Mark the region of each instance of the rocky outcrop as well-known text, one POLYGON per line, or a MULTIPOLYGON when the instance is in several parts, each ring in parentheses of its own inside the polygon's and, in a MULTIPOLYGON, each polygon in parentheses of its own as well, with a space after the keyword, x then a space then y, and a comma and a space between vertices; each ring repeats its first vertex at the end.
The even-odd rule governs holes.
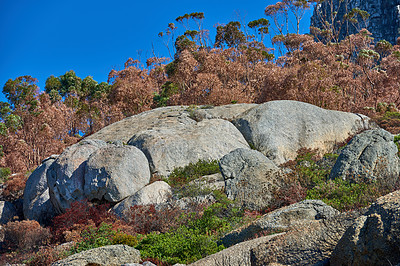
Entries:
POLYGON ((172 106, 168 107, 159 108, 144 112, 124 119, 108 126, 89 136, 85 139, 99 139, 105 141, 114 141, 118 140, 127 143, 132 137, 134 135, 142 131, 150 128, 180 125, 194 124, 197 122, 190 118, 190 114, 186 110, 189 108, 186 106, 172 106))
POLYGON ((48 223, 55 213, 55 210, 50 200, 49 189, 48 189, 46 173, 49 168, 53 162, 57 159, 58 155, 53 155, 43 160, 41 165, 30 175, 26 183, 24 191, 23 206, 23 211, 25 219, 34 220, 38 221, 40 224, 44 224, 48 223))
POLYGON ((85 197, 90 200, 95 199, 104 199, 109 202, 113 203, 118 202, 132 195, 149 183, 150 179, 150 171, 148 162, 143 152, 132 146, 125 145, 121 146, 114 146, 101 148, 95 151, 89 158, 86 163, 85 172, 84 189, 85 197))
POLYGON ((172 191, 170 186, 166 182, 162 181, 158 181, 146 186, 131 196, 125 199, 121 202, 114 206, 112 210, 120 217, 128 218, 125 214, 131 209, 129 208, 138 205, 145 205, 154 204, 156 205, 166 203, 172 195, 172 191))
POLYGON ((329 219, 339 214, 340 212, 319 200, 306 200, 271 212, 264 215, 250 224, 236 230, 227 234, 221 239, 222 243, 225 247, 256 237, 260 234, 286 231, 307 221, 325 219, 329 219))
POLYGON ((49 188, 50 199, 53 205, 58 212, 63 212, 68 208, 72 202, 79 201, 85 199, 84 192, 84 177, 86 162, 90 155, 100 148, 106 147, 107 143, 100 140, 84 140, 67 148, 51 165, 47 172, 47 180, 49 188))
POLYGON ((322 109, 313 105, 301 102, 284 100, 267 102, 249 110, 233 121, 233 122, 251 145, 277 164, 279 165, 288 161, 296 158, 298 150, 302 148, 318 149, 321 154, 331 152, 335 145, 344 141, 359 132, 370 128, 369 118, 362 115, 322 109))
POLYGON ((361 215, 357 212, 341 214, 332 218, 308 222, 294 228, 285 234, 274 238, 268 242, 260 245, 251 250, 251 255, 252 265, 257 266, 261 266, 273 264, 292 265, 329 265, 329 259, 336 245, 343 235, 349 226, 353 224, 356 218, 361 215))
POLYGON ((250 255, 250 251, 258 246, 258 245, 267 243, 275 237, 282 235, 283 234, 274 234, 276 235, 271 235, 258 238, 240 243, 209 256, 204 258, 189 265, 190 266, 205 266, 205 265, 209 266, 232 265, 249 266, 253 264, 251 264, 250 255))
POLYGON ((165 127, 159 127, 146 130, 134 135, 127 144, 135 146, 142 150, 145 154, 149 162, 152 173, 164 176, 168 176, 176 167, 183 167, 191 163, 195 163, 201 160, 217 160, 226 154, 237 148, 249 148, 248 144, 239 131, 230 122, 219 119, 214 119, 210 120, 204 120, 195 124, 180 125, 165 127))
POLYGON ((51 264, 53 266, 86 266, 90 265, 103 266, 119 266, 123 264, 134 263, 138 263, 140 260, 140 252, 132 247, 125 245, 111 245, 92 249, 75 254, 70 256, 65 259, 56 262, 51 264))
POLYGON ((333 0, 331 6, 331 1, 326 1, 321 4, 318 4, 314 10, 313 15, 311 18, 311 26, 323 29, 323 24, 325 20, 329 21, 332 11, 337 12, 335 23, 337 32, 340 28, 340 40, 344 39, 347 35, 357 33, 362 28, 367 28, 372 34, 376 41, 386 40, 395 45, 397 39, 400 35, 399 29, 400 27, 400 0, 394 0, 389 1, 385 0, 344 0, 346 1, 333 0), (368 12, 370 16, 366 23, 360 18, 358 18, 358 23, 353 23, 347 22, 344 18, 345 14, 351 11, 354 7, 368 12))
POLYGON ((162 127, 174 127, 178 125, 190 125, 205 119, 215 119, 217 118, 231 121, 245 111, 254 107, 258 104, 231 104, 233 105, 217 106, 196 106, 192 107, 184 106, 172 106, 159 108, 144 112, 124 119, 110 125, 87 137, 86 139, 98 139, 106 141, 113 141, 118 140, 127 143, 132 137, 134 135, 144 130, 162 127))
POLYGON ((382 129, 377 129, 375 130, 368 130, 354 137, 342 151, 339 156, 331 172, 330 176, 332 179, 337 177, 354 182, 358 182, 362 181, 367 182, 378 180, 389 186, 394 186, 399 179, 400 169, 400 160, 397 154, 398 150, 392 134, 382 129))
POLYGON ((267 207, 273 198, 274 189, 279 186, 282 174, 277 166, 260 152, 253 150, 240 148, 235 150, 221 158, 220 163, 220 169, 225 181, 225 191, 229 199, 235 200, 243 206, 244 208, 254 210, 261 210, 267 207))
POLYGON ((367 266, 371 265, 396 265, 400 264, 400 191, 396 191, 380 198, 371 206, 365 214, 357 219, 354 224, 350 226, 335 248, 331 258, 331 265, 363 265, 367 266))

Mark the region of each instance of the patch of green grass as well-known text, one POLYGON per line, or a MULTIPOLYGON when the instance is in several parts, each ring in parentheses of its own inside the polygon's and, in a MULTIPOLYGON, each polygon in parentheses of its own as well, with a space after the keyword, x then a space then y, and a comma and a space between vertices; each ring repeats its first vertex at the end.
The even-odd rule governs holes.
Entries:
POLYGON ((327 204, 341 211, 356 209, 368 206, 370 204, 383 194, 381 188, 378 183, 351 183, 347 181, 338 178, 334 180, 329 180, 325 182, 322 182, 307 191, 307 199, 319 199, 323 201, 327 204))
POLYGON ((219 167, 218 161, 216 160, 209 161, 205 160, 200 160, 196 163, 191 163, 185 167, 181 167, 174 169, 174 170, 167 179, 167 183, 172 187, 181 186, 189 183, 189 182, 199 178, 203 176, 218 173, 220 172, 219 167))

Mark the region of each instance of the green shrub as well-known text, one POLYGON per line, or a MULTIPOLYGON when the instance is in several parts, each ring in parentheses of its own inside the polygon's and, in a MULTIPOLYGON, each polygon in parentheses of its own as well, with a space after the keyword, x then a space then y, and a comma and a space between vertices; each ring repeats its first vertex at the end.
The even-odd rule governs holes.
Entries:
POLYGON ((128 245, 132 247, 134 247, 139 244, 140 240, 144 237, 140 235, 133 236, 125 233, 119 232, 118 232, 113 236, 112 240, 112 244, 114 245, 121 244, 128 245))
POLYGON ((8 177, 11 175, 11 171, 10 168, 0 168, 0 182, 2 183, 6 181, 7 181, 8 177))
POLYGON ((95 248, 113 244, 112 240, 116 232, 112 229, 112 225, 102 222, 98 228, 90 226, 90 227, 82 232, 81 235, 83 239, 74 246, 71 251, 73 253, 78 253, 87 250, 95 248))
POLYGON ((170 175, 167 180, 167 181, 172 187, 181 186, 186 184, 194 180, 203 176, 217 173, 220 171, 219 168, 218 161, 216 160, 209 161, 205 160, 200 160, 196 163, 191 163, 183 168, 181 167, 175 169, 170 175))
POLYGON ((222 245, 217 245, 215 236, 202 234, 199 229, 191 229, 186 226, 180 226, 177 230, 163 234, 152 233, 147 235, 135 248, 140 250, 142 259, 149 258, 156 258, 162 261, 172 264, 181 263, 186 264, 191 263, 209 255, 213 254, 220 251, 224 248, 222 245))
POLYGON ((378 183, 350 183, 349 181, 345 181, 339 178, 333 180, 329 180, 325 182, 319 184, 313 188, 307 191, 307 199, 319 199, 323 201, 327 204, 341 211, 355 209, 367 206, 373 202, 377 198, 384 193, 378 183))

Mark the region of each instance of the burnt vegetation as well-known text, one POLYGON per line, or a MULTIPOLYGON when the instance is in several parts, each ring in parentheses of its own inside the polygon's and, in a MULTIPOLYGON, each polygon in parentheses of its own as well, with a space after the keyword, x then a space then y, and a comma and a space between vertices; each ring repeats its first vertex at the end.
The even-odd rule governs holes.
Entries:
MULTIPOLYGON (((2 90, 9 102, 0 102, 0 176, 3 184, 0 198, 11 201, 20 199, 28 175, 47 156, 60 153, 68 146, 110 124, 132 115, 157 107, 173 105, 222 105, 236 103, 261 103, 273 100, 293 100, 305 102, 327 109, 361 113, 370 116, 382 127, 395 134, 400 133, 400 42, 392 44, 384 40, 375 40, 363 26, 369 16, 362 10, 353 10, 348 15, 349 22, 359 26, 360 31, 339 41, 335 17, 320 15, 325 28, 311 30, 315 35, 300 34, 299 26, 305 12, 320 1, 284 0, 265 8, 265 17, 245 24, 236 20, 217 27, 214 42, 210 37, 210 32, 202 26, 206 16, 200 12, 182 15, 168 25, 166 30, 158 34, 168 51, 170 57, 151 57, 144 62, 129 58, 122 69, 110 71, 108 82, 97 83, 92 77, 80 78, 71 70, 58 77, 50 76, 46 81, 45 91, 39 91, 36 78, 24 76, 8 80, 2 90), (267 39, 273 42, 267 47, 267 39)), ((125 244, 138 248, 149 260, 161 265, 192 262, 222 249, 217 240, 222 233, 260 215, 243 211, 217 190, 214 194, 217 202, 210 206, 195 206, 187 211, 168 208, 158 210, 153 206, 137 206, 131 209, 131 220, 123 221, 107 212, 107 206, 78 201, 63 214, 54 218, 52 225, 45 228, 33 221, 11 222, 4 226, 5 238, 1 262, 24 262, 30 265, 47 265, 72 253, 107 244, 125 244), (67 241, 74 241, 75 245, 66 249, 54 247, 67 241)), ((338 181, 327 181, 328 170, 319 165, 311 152, 304 152, 290 167, 294 174, 284 187, 276 193, 276 201, 269 209, 274 209, 308 198, 322 198, 342 211, 362 207, 389 190, 378 186, 358 187, 338 181), (335 197, 334 193, 346 196, 347 203, 335 197), (306 168, 299 161, 308 161, 306 168)), ((169 181, 180 192, 192 178, 185 169, 178 169, 169 181)))

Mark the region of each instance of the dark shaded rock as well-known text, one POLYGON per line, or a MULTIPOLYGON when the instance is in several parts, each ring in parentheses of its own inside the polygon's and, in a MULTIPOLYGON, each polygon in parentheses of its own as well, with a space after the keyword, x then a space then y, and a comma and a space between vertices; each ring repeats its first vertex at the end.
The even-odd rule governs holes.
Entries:
POLYGON ((14 217, 18 215, 17 209, 15 207, 12 203, 5 201, 0 201, 0 224, 5 224, 10 221, 13 220, 14 217))
POLYGON ((371 265, 395 265, 400 264, 400 191, 396 191, 380 198, 370 206, 367 212, 356 220, 347 230, 337 245, 331 257, 331 265, 363 265, 367 266, 371 265))
POLYGON ((359 30, 366 27, 372 34, 376 41, 386 40, 393 44, 396 44, 396 40, 400 35, 399 29, 400 27, 400 0, 394 0, 389 1, 385 0, 344 0, 346 1, 333 0, 332 7, 330 1, 325 1, 321 4, 317 5, 311 18, 311 26, 324 29, 323 24, 326 19, 331 17, 331 10, 337 12, 335 23, 335 27, 338 32, 340 28, 339 37, 340 40, 344 39, 347 35, 358 33, 359 30), (368 12, 370 16, 366 26, 361 18, 358 18, 359 23, 347 23, 343 16, 354 8, 357 8, 368 12), (338 23, 339 20, 343 23, 338 23))
POLYGON ((41 224, 47 224, 56 213, 56 211, 53 206, 50 200, 49 189, 47 183, 47 179, 46 175, 47 171, 53 162, 57 159, 58 155, 53 155, 43 160, 41 165, 35 169, 29 177, 26 183, 24 191, 23 206, 23 211, 25 219, 34 220, 38 221, 41 224))

